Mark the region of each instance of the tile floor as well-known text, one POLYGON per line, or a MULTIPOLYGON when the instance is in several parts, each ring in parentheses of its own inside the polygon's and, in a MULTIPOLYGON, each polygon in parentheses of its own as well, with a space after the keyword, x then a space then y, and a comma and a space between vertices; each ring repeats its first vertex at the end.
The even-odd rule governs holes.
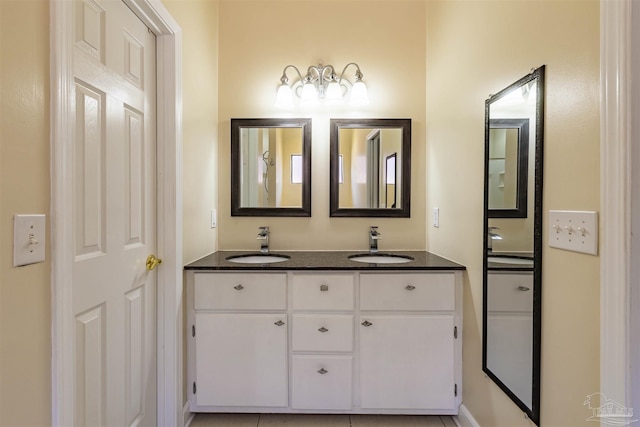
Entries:
POLYGON ((189 427, 457 427, 452 418, 448 416, 416 416, 394 415, 329 415, 285 414, 211 414, 199 413, 193 420, 189 427))

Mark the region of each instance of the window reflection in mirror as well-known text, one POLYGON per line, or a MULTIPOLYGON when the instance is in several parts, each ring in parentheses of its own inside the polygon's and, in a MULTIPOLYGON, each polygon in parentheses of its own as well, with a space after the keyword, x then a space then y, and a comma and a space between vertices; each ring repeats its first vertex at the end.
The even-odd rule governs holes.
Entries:
POLYGON ((232 216, 310 216, 310 151, 311 119, 232 119, 232 147, 231 151, 232 191, 232 216))
POLYGON ((387 156, 385 162, 385 190, 386 208, 397 208, 397 200, 396 185, 397 177, 396 173, 397 167, 397 153, 394 153, 387 156))
POLYGON ((411 123, 410 119, 331 119, 331 216, 382 216, 409 217, 410 173, 410 145, 411 123))

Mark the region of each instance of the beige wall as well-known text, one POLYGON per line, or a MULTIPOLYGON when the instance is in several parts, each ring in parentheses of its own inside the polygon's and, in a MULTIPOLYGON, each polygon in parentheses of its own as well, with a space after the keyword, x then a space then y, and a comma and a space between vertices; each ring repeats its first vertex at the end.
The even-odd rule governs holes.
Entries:
POLYGON ((163 4, 182 28, 183 42, 183 175, 184 219, 183 236, 184 252, 183 259, 185 264, 217 250, 218 229, 210 228, 211 210, 217 208, 217 200, 218 176, 217 172, 218 114, 218 0, 163 0, 163 4))
POLYGON ((595 1, 483 1, 429 0, 427 11, 427 75, 428 211, 437 206, 440 210, 440 228, 428 228, 428 249, 467 265, 464 300, 464 403, 482 426, 510 427, 531 425, 521 412, 481 371, 482 283, 483 136, 484 100, 527 73, 531 68, 546 64, 545 163, 544 170, 544 231, 542 307, 542 378, 541 425, 547 427, 590 425, 586 420, 592 413, 583 405, 586 395, 599 391, 599 258, 549 248, 546 241, 547 211, 551 209, 599 210, 599 3, 595 1))
MULTIPOLYGON (((318 0, 312 1, 220 0, 219 113, 219 206, 220 216, 219 249, 257 249, 256 236, 258 226, 269 225, 272 233, 271 246, 275 249, 346 249, 361 250, 366 248, 368 226, 377 224, 385 238, 381 242, 381 249, 423 249, 425 245, 425 181, 419 178, 425 169, 425 110, 426 18, 424 1, 345 1, 318 0), (413 118, 413 192, 411 219, 329 218, 329 119, 352 117, 383 118, 413 118), (312 218, 258 218, 230 216, 230 118, 285 117, 312 117, 312 218), (291 114, 279 111, 274 106, 275 94, 283 68, 291 63, 304 71, 310 65, 321 63, 334 65, 340 71, 349 61, 360 64, 372 103, 359 110, 341 107, 298 110, 291 114)), ((354 69, 349 69, 347 74, 352 80, 354 69)))
MULTIPOLYGON (((185 264, 217 250, 217 229, 210 229, 211 209, 217 209, 217 139, 218 125, 217 121, 218 97, 217 61, 218 39, 218 0, 163 0, 164 5, 182 29, 183 43, 183 199, 184 216, 183 233, 183 259, 185 264)), ((183 364, 183 403, 187 401, 186 364, 183 364)), ((183 342, 183 359, 186 360, 186 333, 183 342)), ((183 300, 183 316, 186 316, 186 300, 183 300)))
POLYGON ((0 426, 43 426, 51 424, 51 346, 50 252, 48 248, 46 254, 47 262, 16 268, 12 266, 13 214, 49 213, 49 13, 48 0, 1 0, 0 5, 0 241, 0 356, 0 426))

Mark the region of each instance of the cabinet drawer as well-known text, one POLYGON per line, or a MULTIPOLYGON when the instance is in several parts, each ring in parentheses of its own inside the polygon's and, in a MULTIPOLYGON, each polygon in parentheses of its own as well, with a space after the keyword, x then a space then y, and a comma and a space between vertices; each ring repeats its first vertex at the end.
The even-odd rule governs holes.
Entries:
POLYGON ((236 274, 224 273, 195 273, 194 278, 194 309, 238 309, 267 310, 286 310, 287 305, 286 298, 286 274, 262 274, 240 273, 236 274))
POLYGON ((349 352, 353 351, 353 315, 315 315, 293 314, 292 333, 292 351, 340 351, 349 352))
POLYGON ((296 310, 354 310, 354 286, 353 274, 295 274, 293 277, 293 308, 296 310))
POLYGON ((352 356, 328 356, 324 357, 312 356, 292 356, 292 408, 299 409, 335 409, 350 410, 352 406, 351 398, 352 394, 352 356))
POLYGON ((405 274, 360 274, 360 309, 365 310, 403 310, 407 311, 442 310, 451 311, 455 309, 455 276, 451 273, 405 274))
POLYGON ((521 312, 533 312, 533 272, 511 273, 501 273, 496 272, 488 274, 487 281, 488 311, 521 312))

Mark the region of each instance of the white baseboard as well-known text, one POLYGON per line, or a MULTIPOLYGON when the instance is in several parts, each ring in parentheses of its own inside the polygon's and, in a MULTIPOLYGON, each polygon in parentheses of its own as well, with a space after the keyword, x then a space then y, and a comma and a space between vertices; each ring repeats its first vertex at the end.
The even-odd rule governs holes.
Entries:
POLYGON ((464 404, 462 404, 459 411, 459 415, 451 417, 458 427, 480 427, 480 426, 464 404))
POLYGON ((187 402, 186 402, 183 408, 183 417, 184 427, 189 427, 195 416, 195 414, 190 411, 189 403, 187 402))

